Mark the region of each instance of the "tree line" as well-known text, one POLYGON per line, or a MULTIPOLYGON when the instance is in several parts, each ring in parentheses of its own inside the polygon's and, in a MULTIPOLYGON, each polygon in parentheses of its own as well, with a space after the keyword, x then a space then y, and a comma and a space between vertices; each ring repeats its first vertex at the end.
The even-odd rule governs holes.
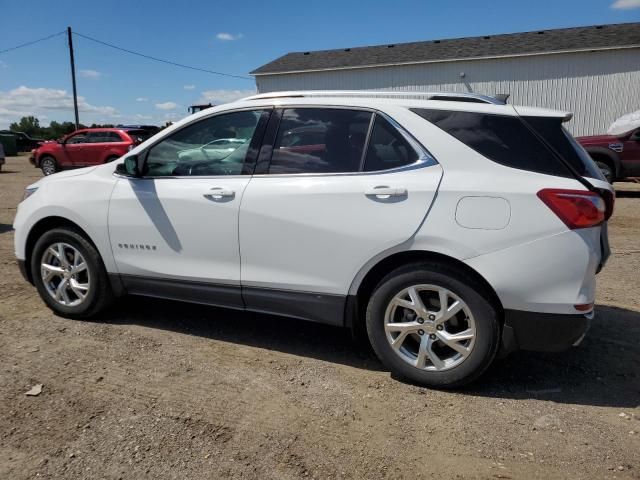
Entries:
MULTIPOLYGON (((34 138, 38 138, 48 140, 52 140, 60 138, 76 130, 75 123, 68 121, 63 122, 51 121, 48 127, 41 126, 38 118, 34 116, 26 116, 21 118, 19 122, 15 122, 11 123, 9 129, 12 131, 23 132, 34 138)), ((82 124, 78 125, 80 129, 89 128, 111 128, 115 125, 109 124, 94 124, 87 126, 82 124)))

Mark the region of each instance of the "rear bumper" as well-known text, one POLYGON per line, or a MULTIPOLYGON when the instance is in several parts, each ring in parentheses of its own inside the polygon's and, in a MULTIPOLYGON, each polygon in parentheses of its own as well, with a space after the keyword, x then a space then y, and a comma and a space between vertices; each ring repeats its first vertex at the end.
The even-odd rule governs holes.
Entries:
POLYGON ((503 349, 506 353, 517 350, 524 350, 546 352, 557 352, 565 350, 580 343, 590 326, 590 318, 594 314, 563 314, 541 313, 512 310, 505 310, 505 321, 502 340, 503 349))

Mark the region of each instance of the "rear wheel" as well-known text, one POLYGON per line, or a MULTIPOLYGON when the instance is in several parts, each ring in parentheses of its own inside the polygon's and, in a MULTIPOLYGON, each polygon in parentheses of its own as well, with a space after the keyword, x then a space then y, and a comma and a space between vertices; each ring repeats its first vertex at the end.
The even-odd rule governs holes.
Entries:
POLYGON ((40 167, 44 175, 47 176, 55 173, 58 171, 58 167, 56 161, 53 157, 49 156, 43 156, 40 161, 40 167))
POLYGON ((69 318, 86 318, 97 314, 109 305, 113 297, 107 274, 99 254, 94 246, 75 230, 63 228, 48 231, 37 241, 31 256, 31 270, 33 280, 42 299, 54 312, 69 318))
POLYGON ((367 310, 367 332, 373 348, 380 359, 393 373, 423 385, 444 388, 456 387, 471 382, 484 372, 494 359, 498 348, 500 328, 496 310, 487 299, 487 295, 475 288, 473 281, 460 272, 438 264, 420 264, 401 268, 392 272, 382 280, 372 295, 367 310))

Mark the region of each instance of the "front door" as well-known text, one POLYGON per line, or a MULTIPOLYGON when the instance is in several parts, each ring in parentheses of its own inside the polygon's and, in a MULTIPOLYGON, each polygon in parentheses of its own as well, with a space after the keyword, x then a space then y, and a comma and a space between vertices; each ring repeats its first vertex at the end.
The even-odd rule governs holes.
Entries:
POLYGON ((63 145, 64 153, 67 158, 67 162, 63 162, 65 166, 84 166, 86 163, 86 158, 88 141, 87 133, 86 131, 82 131, 71 136, 66 139, 63 145))
POLYGON ((372 258, 390 248, 410 239, 420 226, 434 197, 443 170, 414 141, 393 126, 384 116, 366 111, 325 108, 293 108, 284 110, 274 143, 272 157, 267 171, 254 175, 245 192, 240 215, 240 237, 243 295, 248 308, 309 318, 328 323, 339 323, 342 319, 342 303, 356 274, 372 258))
POLYGON ((117 266, 128 291, 215 304, 241 307, 238 232, 239 206, 252 173, 258 146, 270 111, 256 110, 220 114, 197 121, 162 139, 146 151, 142 178, 119 178, 111 198, 109 213, 109 235, 117 266))
POLYGON ((628 138, 623 144, 623 150, 620 155, 625 176, 640 176, 640 129, 637 129, 630 134, 628 138))

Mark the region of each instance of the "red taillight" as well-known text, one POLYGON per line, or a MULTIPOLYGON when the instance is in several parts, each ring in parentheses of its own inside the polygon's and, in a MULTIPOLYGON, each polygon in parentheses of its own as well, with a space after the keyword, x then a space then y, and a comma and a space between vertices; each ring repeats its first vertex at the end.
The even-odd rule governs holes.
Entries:
POLYGON ((588 191, 559 189, 544 189, 538 192, 538 197, 571 229, 575 229, 592 227, 598 225, 606 220, 606 205, 604 199, 596 193, 588 191))
POLYGON ((574 308, 578 311, 584 312, 589 311, 590 311, 593 309, 594 305, 593 303, 589 303, 587 304, 578 304, 574 305, 574 308))

